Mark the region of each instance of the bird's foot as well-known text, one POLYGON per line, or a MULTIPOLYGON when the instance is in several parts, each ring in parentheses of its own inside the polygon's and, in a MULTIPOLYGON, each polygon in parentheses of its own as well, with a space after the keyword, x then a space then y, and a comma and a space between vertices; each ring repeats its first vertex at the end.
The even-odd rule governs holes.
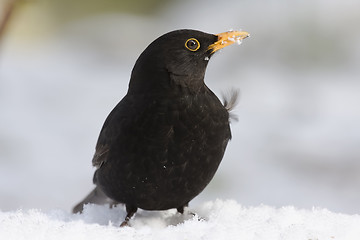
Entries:
POLYGON ((205 221, 206 219, 193 212, 189 212, 189 215, 193 216, 193 218, 197 218, 198 221, 205 221))
POLYGON ((129 223, 130 220, 136 212, 137 211, 137 207, 131 206, 133 205, 127 205, 126 203, 126 208, 127 214, 124 221, 120 224, 120 227, 130 226, 129 223))
POLYGON ((129 222, 130 219, 129 218, 125 218, 125 219, 120 225, 120 227, 130 227, 129 222))
POLYGON ((189 206, 188 205, 187 203, 185 206, 179 207, 178 206, 177 210, 180 214, 184 214, 184 212, 188 215, 192 216, 194 218, 195 216, 198 220, 199 221, 205 221, 205 218, 201 217, 197 214, 193 212, 186 210, 188 211, 185 211, 185 207, 189 206))

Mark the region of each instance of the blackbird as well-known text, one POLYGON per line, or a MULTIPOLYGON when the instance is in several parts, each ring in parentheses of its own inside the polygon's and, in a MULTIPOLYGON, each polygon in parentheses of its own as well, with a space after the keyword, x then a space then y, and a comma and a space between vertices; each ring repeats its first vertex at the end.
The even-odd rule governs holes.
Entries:
POLYGON ((194 30, 175 30, 165 34, 153 41, 142 53, 137 60, 132 71, 128 91, 126 95, 110 113, 105 121, 100 133, 92 163, 97 168, 94 175, 93 180, 96 187, 84 200, 74 207, 73 212, 81 212, 85 203, 123 203, 126 207, 127 215, 121 226, 125 226, 138 208, 146 210, 164 210, 176 208, 178 212, 183 213, 184 207, 206 187, 213 177, 223 157, 228 141, 232 138, 229 123, 229 113, 236 98, 236 94, 222 104, 215 94, 208 88, 204 82, 205 71, 209 60, 214 53, 224 47, 240 41, 250 35, 246 32, 232 31, 214 35, 194 30))

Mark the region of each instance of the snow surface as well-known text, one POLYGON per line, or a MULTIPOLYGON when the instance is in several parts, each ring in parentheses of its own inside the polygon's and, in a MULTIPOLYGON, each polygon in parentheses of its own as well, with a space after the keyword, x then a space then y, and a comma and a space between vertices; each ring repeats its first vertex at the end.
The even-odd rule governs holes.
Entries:
POLYGON ((61 210, 55 210, 44 212, 34 209, 25 211, 21 210, 9 212, 0 212, 0 239, 34 239, 39 240, 44 239, 48 240, 55 239, 84 239, 88 240, 95 239, 167 239, 189 239, 193 240, 200 239, 214 239, 218 240, 225 239, 258 239, 275 240, 288 239, 294 240, 339 239, 343 240, 360 239, 360 215, 349 215, 333 213, 325 209, 300 210, 290 206, 289 207, 275 208, 263 205, 256 207, 243 207, 233 200, 217 201, 205 203, 196 208, 189 210, 197 213, 203 219, 199 220, 198 216, 193 216, 189 214, 185 217, 173 210, 152 212, 146 211, 140 211, 130 223, 132 227, 118 227, 125 215, 125 211, 122 206, 110 209, 106 206, 90 205, 86 206, 83 214, 70 214, 61 210))

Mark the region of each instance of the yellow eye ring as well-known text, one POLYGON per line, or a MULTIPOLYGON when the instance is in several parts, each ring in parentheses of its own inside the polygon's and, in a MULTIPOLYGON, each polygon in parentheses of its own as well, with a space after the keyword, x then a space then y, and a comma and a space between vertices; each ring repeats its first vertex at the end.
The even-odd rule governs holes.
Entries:
POLYGON ((185 43, 185 47, 189 50, 192 51, 196 51, 200 48, 200 44, 198 40, 194 38, 192 38, 188 39, 185 43))

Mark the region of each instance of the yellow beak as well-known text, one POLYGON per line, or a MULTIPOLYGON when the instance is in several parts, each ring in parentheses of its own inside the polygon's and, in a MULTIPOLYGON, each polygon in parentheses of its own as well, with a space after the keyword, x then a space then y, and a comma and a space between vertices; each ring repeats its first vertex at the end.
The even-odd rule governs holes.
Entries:
POLYGON ((240 44, 242 40, 250 36, 250 34, 246 32, 236 31, 229 31, 227 32, 221 33, 215 35, 218 36, 218 40, 214 43, 209 46, 208 49, 212 51, 210 52, 213 53, 227 46, 231 45, 236 42, 236 43, 240 44))

